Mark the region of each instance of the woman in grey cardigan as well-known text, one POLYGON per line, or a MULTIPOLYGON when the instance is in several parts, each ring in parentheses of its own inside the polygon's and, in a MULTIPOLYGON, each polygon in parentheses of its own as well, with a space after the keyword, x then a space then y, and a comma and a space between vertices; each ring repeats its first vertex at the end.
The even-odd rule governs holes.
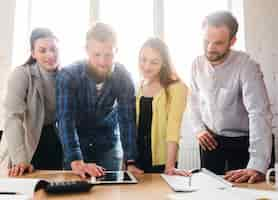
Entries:
POLYGON ((7 95, 4 101, 5 115, 4 131, 0 147, 0 164, 1 170, 7 169, 9 176, 16 176, 21 175, 25 172, 31 172, 35 169, 61 169, 63 160, 62 153, 62 149, 55 126, 55 78, 59 63, 57 44, 57 39, 49 29, 42 28, 38 28, 32 31, 30 40, 31 50, 31 55, 27 62, 21 66, 15 68, 8 81, 7 95))

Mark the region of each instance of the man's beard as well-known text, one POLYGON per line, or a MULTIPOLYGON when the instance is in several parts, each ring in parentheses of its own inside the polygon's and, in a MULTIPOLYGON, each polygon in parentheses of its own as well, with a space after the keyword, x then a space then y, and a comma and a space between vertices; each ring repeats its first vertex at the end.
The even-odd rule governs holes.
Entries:
POLYGON ((213 62, 221 61, 222 60, 228 55, 229 51, 229 49, 228 49, 223 53, 222 54, 218 52, 210 52, 210 54, 213 54, 209 56, 208 52, 206 50, 205 55, 208 61, 213 62))
POLYGON ((88 67, 89 73, 89 74, 93 76, 94 77, 96 82, 98 83, 103 82, 110 77, 111 73, 111 66, 108 70, 108 71, 105 72, 98 70, 98 68, 94 66, 89 65, 91 66, 88 67))

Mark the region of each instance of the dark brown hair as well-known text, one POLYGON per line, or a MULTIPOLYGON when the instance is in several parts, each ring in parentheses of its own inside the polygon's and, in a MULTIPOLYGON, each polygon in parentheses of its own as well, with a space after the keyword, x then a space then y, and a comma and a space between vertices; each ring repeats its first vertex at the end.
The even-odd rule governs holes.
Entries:
MULTIPOLYGON (((47 28, 36 28, 31 32, 30 41, 30 48, 33 52, 35 43, 38 39, 45 38, 53 38, 57 40, 57 37, 47 28)), ((36 63, 36 61, 32 56, 31 54, 30 57, 28 59, 22 66, 31 65, 35 63, 36 63)))
POLYGON ((236 34, 238 30, 238 23, 236 19, 230 12, 226 11, 219 11, 215 12, 210 14, 211 15, 206 16, 202 24, 203 29, 206 26, 214 26, 216 27, 225 25, 229 30, 230 32, 230 39, 237 35, 236 34))
POLYGON ((163 87, 166 88, 171 84, 176 82, 180 80, 180 79, 175 72, 174 68, 173 68, 172 64, 168 47, 161 39, 157 38, 153 37, 155 38, 149 38, 142 46, 140 50, 139 55, 140 55, 143 48, 148 47, 149 47, 159 52, 160 55, 162 59, 162 65, 159 76, 160 76, 160 82, 163 87))

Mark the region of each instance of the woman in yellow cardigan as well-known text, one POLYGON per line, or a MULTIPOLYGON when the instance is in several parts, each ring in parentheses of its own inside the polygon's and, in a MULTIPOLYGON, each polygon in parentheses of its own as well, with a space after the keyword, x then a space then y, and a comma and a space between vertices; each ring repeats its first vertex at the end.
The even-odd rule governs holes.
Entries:
POLYGON ((139 54, 139 69, 143 79, 136 98, 136 110, 137 132, 138 158, 135 163, 130 162, 128 166, 131 171, 139 173, 164 173, 172 175, 176 174, 183 175, 189 175, 189 173, 183 170, 176 170, 178 146, 180 137, 180 130, 183 113, 186 105, 187 87, 180 81, 179 77, 175 74, 171 64, 168 49, 165 43, 161 40, 157 38, 151 38, 144 43, 139 54))

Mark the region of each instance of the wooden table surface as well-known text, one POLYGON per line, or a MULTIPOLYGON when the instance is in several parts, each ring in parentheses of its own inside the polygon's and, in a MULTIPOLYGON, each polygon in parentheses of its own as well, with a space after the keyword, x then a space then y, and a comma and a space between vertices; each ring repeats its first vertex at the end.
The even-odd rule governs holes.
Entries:
MULTIPOLYGON (((79 200, 83 200, 87 199, 94 200, 140 200, 148 200, 146 199, 158 200, 167 199, 167 194, 173 192, 165 182, 161 179, 159 174, 144 174, 137 177, 139 184, 131 184, 109 185, 99 185, 95 186, 88 192, 75 194, 63 195, 51 195, 47 194, 42 190, 38 191, 35 195, 35 199, 51 199, 55 199, 79 200)), ((77 180, 80 178, 70 172, 64 171, 37 171, 37 172, 27 175, 24 177, 41 178, 58 181, 63 180, 77 180)))
MULTIPOLYGON (((146 174, 137 176, 139 183, 137 184, 107 185, 99 185, 95 186, 88 192, 75 194, 57 195, 51 195, 47 194, 42 190, 35 193, 35 200, 42 200, 46 199, 57 200, 88 200, 86 199, 95 200, 150 200, 159 200, 168 199, 168 195, 173 192, 166 182, 161 178, 159 174, 146 174)), ((77 180, 79 180, 79 177, 75 175, 70 171, 45 171, 36 171, 33 173, 25 175, 24 178, 39 178, 46 179, 52 181, 77 180)), ((248 184, 239 184, 236 186, 240 187, 260 189, 273 190, 273 187, 264 183, 248 184)))

